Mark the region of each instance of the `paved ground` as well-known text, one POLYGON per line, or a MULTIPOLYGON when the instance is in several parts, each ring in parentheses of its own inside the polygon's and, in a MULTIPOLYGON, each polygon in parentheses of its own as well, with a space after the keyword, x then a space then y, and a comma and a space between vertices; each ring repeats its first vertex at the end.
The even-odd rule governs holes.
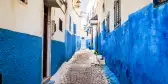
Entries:
POLYGON ((91 51, 87 50, 82 50, 78 52, 73 56, 73 57, 68 63, 68 67, 64 73, 62 74, 61 75, 60 83, 63 84, 108 84, 108 83, 103 73, 101 66, 97 65, 94 64, 97 62, 95 62, 93 53, 91 51))

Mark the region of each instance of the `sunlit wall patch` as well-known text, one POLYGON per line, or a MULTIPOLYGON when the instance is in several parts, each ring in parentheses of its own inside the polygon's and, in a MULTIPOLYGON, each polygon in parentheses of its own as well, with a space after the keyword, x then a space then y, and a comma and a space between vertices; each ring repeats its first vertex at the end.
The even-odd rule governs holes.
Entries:
POLYGON ((159 6, 164 4, 164 3, 168 2, 168 0, 153 0, 154 7, 159 7, 159 6))

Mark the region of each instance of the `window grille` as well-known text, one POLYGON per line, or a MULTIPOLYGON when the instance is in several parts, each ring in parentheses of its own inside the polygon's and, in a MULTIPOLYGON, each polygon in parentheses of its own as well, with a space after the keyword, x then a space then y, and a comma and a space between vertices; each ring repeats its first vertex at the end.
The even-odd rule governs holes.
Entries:
POLYGON ((111 31, 110 30, 110 12, 108 12, 106 20, 107 32, 111 31))
POLYGON ((119 27, 121 24, 121 1, 119 0, 115 0, 114 3, 114 27, 115 29, 119 27))
POLYGON ((59 30, 62 31, 63 31, 63 27, 62 29, 63 23, 61 19, 59 19, 59 30))

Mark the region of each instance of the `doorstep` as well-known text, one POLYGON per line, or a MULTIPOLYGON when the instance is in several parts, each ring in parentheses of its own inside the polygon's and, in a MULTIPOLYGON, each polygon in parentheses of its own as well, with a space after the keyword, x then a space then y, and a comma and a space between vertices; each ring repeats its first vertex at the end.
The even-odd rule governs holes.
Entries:
POLYGON ((105 65, 105 59, 102 60, 102 55, 97 55, 97 57, 96 57, 100 65, 105 65))
POLYGON ((54 84, 52 83, 56 84, 60 84, 61 76, 62 74, 63 76, 63 72, 67 72, 64 70, 67 70, 67 67, 68 63, 66 62, 65 61, 54 75, 53 75, 48 83, 49 84, 54 84))
POLYGON ((47 77, 43 79, 42 84, 47 84, 48 81, 49 83, 50 77, 47 77))

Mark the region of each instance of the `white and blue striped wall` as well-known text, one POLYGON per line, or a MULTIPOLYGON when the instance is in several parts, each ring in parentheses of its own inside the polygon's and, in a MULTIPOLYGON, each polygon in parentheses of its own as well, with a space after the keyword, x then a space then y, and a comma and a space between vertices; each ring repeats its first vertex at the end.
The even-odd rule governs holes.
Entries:
MULTIPOLYGON (((121 11, 122 9, 125 11, 122 11, 121 18, 123 17, 122 24, 118 29, 113 30, 109 33, 102 31, 102 36, 104 32, 108 36, 104 39, 101 39, 103 43, 101 43, 101 47, 103 52, 102 55, 105 56, 106 62, 106 64, 110 69, 117 77, 120 83, 123 84, 167 84, 168 82, 167 80, 168 76, 163 74, 168 74, 168 69, 166 66, 168 63, 166 60, 168 60, 167 55, 167 39, 168 31, 167 33, 168 26, 166 22, 167 22, 168 14, 168 4, 166 3, 161 6, 157 7, 159 8, 154 8, 152 3, 149 1, 141 0, 137 0, 130 4, 125 2, 131 2, 131 0, 125 1, 121 0, 122 6, 121 11), (124 18, 128 18, 129 19, 124 19, 124 18)), ((102 30, 105 26, 102 26, 102 30)), ((104 25, 106 24, 101 24, 104 25)))
POLYGON ((54 34, 51 35, 51 62, 50 60, 51 66, 51 76, 53 76, 64 62, 65 60, 65 15, 60 8, 58 8, 52 7, 51 10, 51 21, 53 21, 53 19, 56 25, 56 31, 52 33, 54 34), (59 22, 59 19, 62 20, 62 32, 59 28, 60 26, 59 22))
MULTIPOLYGON (((43 79, 42 76, 42 62, 43 58, 42 54, 43 50, 43 36, 44 14, 44 4, 42 0, 28 0, 27 4, 24 3, 19 0, 4 0, 0 2, 0 47, 0 74, 2 74, 2 83, 5 84, 13 84, 11 83, 20 84, 41 84, 43 79)), ((48 72, 47 72, 49 77, 55 74, 64 61, 67 59, 65 55, 66 55, 67 43, 69 46, 69 39, 67 42, 66 37, 66 32, 65 28, 69 28, 67 26, 67 14, 71 14, 69 13, 73 10, 71 7, 67 9, 70 11, 65 14, 64 15, 60 8, 51 8, 51 12, 49 14, 49 22, 50 22, 55 19, 56 27, 56 31, 53 35, 49 35, 48 40, 49 38, 48 55, 48 72), (59 19, 61 19, 63 23, 62 26, 62 31, 59 30, 59 19)), ((73 19, 74 25, 76 24, 77 33, 80 26, 80 20, 75 13, 72 13, 71 15, 73 19)), ((70 48, 77 48, 76 44, 79 37, 78 33, 74 34, 76 35, 70 33, 70 36, 74 38, 73 43, 75 44, 70 48)), ((51 33, 51 25, 48 25, 49 30, 48 33, 51 33)), ((71 4, 70 0, 68 0, 68 4, 71 4)), ((74 49, 73 53, 76 51, 74 49)), ((69 54, 72 55, 74 54, 69 54)))
MULTIPOLYGON (((121 0, 121 22, 122 24, 128 20, 129 15, 136 11, 140 10, 142 8, 150 3, 152 3, 153 0, 121 0)), ((110 13, 110 31, 113 31, 114 29, 114 1, 116 0, 98 0, 96 9, 94 10, 96 10, 96 14, 98 15, 99 22, 102 23, 103 23, 103 22, 106 18, 107 14, 110 13), (105 10, 103 13, 102 6, 104 2, 105 6, 105 10)), ((102 31, 102 28, 101 29, 102 31)))
POLYGON ((42 81, 42 51, 43 21, 43 14, 44 16, 43 9, 43 1, 41 0, 28 0, 28 4, 24 4, 21 0, 4 0, 0 1, 0 47, 0 72, 2 75, 2 83, 5 84, 40 84, 42 81))

